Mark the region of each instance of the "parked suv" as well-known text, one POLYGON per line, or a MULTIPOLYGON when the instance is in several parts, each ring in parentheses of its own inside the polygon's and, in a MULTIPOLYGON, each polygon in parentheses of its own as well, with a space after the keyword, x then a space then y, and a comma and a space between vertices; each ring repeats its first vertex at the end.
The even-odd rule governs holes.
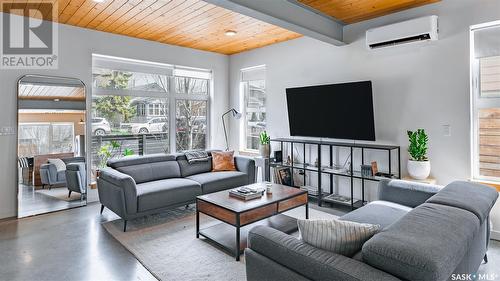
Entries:
POLYGON ((92 131, 94 135, 102 136, 103 135, 108 134, 111 132, 111 128, 109 122, 104 118, 96 117, 92 119, 92 131))
POLYGON ((121 125, 121 129, 125 129, 129 132, 133 134, 143 134, 152 133, 167 132, 168 130, 168 119, 165 117, 155 117, 144 123, 122 123, 121 125))

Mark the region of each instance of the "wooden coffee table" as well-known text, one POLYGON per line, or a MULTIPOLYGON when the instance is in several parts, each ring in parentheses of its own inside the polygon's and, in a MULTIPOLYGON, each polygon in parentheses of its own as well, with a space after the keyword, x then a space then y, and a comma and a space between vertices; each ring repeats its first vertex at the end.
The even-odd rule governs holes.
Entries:
MULTIPOLYGON (((229 196, 229 190, 198 196, 196 202, 196 237, 202 236, 234 254, 237 262, 239 261, 240 255, 247 246, 247 236, 248 230, 257 225, 266 225, 286 233, 291 233, 297 231, 297 219, 280 213, 305 205, 305 215, 308 219, 308 196, 306 191, 295 188, 277 184, 272 184, 272 194, 265 194, 260 198, 246 201, 229 196), (200 212, 221 221, 221 223, 200 230, 200 212)), ((257 183, 248 186, 266 188, 266 183, 257 183)))

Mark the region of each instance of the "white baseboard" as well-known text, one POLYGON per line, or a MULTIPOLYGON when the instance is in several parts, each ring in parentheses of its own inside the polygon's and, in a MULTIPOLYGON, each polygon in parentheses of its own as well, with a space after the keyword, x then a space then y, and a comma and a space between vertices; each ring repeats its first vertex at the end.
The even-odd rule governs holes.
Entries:
POLYGON ((500 241, 500 231, 491 230, 490 233, 490 239, 491 239, 495 240, 500 241))

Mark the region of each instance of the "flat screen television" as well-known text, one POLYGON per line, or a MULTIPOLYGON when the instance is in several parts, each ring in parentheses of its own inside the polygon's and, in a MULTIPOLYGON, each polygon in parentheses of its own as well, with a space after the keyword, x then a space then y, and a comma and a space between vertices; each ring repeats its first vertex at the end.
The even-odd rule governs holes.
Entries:
POLYGON ((290 134, 294 136, 320 137, 342 139, 375 141, 375 132, 372 87, 371 81, 358 82, 291 88, 286 89, 290 134))

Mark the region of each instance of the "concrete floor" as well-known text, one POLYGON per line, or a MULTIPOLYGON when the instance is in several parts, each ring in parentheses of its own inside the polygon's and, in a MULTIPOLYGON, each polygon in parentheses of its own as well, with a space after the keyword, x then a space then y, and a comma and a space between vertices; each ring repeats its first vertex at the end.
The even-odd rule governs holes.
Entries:
MULTIPOLYGON (((19 208, 18 213, 18 217, 21 218, 41 214, 57 211, 78 207, 83 206, 89 203, 98 201, 97 189, 88 189, 87 203, 85 200, 79 201, 72 201, 70 202, 53 197, 43 193, 43 191, 48 192, 47 188, 44 190, 36 190, 31 186, 21 184, 19 185, 18 204, 19 208)), ((51 191, 62 191, 66 197, 67 191, 66 187, 53 187, 51 191)))
POLYGON ((87 206, 39 216, 4 222, 0 224, 0 280, 124 280, 156 280, 135 258, 132 254, 107 233, 101 225, 105 221, 117 219, 117 216, 108 211, 101 216, 99 214, 100 205, 94 203, 87 206))
MULTIPOLYGON (((0 280, 48 280, 52 281, 63 280, 156 280, 137 260, 134 256, 105 231, 101 223, 119 218, 108 210, 103 215, 99 215, 100 204, 92 203, 87 206, 54 213, 0 223, 0 280)), ((489 274, 497 274, 494 280, 500 280, 500 241, 491 241, 488 254, 490 263, 481 266, 479 272, 489 274)), ((348 209, 319 208, 312 203, 311 207, 329 212, 339 216, 345 213, 348 209)))

